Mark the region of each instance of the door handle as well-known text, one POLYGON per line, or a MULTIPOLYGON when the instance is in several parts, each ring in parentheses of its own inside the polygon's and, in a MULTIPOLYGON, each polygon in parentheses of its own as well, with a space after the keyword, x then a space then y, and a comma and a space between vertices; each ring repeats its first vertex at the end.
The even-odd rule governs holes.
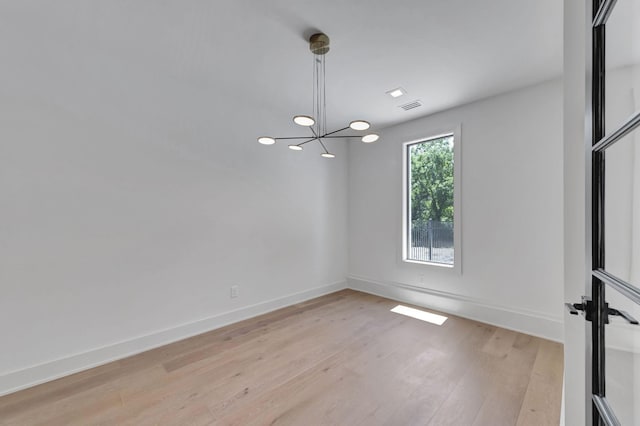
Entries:
POLYGON ((577 315, 579 314, 578 309, 582 311, 583 309, 582 304, 577 304, 565 303, 564 305, 568 310, 571 315, 577 315))
POLYGON ((586 296, 582 296, 582 303, 565 303, 565 306, 568 310, 571 315, 579 315, 579 312, 584 312, 586 321, 591 321, 592 307, 592 303, 590 298, 586 296))
POLYGON ((640 323, 635 318, 628 313, 628 312, 612 308, 608 308, 608 314, 611 315, 615 316, 619 316, 623 318, 631 324, 633 325, 637 325, 640 323))
MULTIPOLYGON (((582 303, 565 303, 564 305, 571 315, 578 315, 580 311, 586 313, 586 321, 591 321, 594 307, 589 297, 583 296, 582 299, 582 303)), ((625 311, 612 308, 611 309, 608 304, 605 304, 606 308, 604 321, 607 325, 609 322, 609 316, 620 316, 633 325, 639 325, 639 321, 625 311)))

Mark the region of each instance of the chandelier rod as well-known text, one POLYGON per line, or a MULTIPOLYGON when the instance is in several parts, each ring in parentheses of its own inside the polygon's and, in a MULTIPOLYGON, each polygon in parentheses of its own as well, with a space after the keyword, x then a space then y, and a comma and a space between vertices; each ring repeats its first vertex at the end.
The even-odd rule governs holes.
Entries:
POLYGON ((330 135, 346 130, 350 128, 349 126, 342 128, 338 130, 333 131, 328 133, 326 133, 320 137, 325 137, 329 135, 330 135))
MULTIPOLYGON (((336 133, 349 129, 349 127, 347 127, 318 136, 315 130, 310 127, 311 130, 314 135, 314 137, 310 139, 306 142, 314 141, 312 140, 323 138, 361 138, 361 135, 333 135, 336 133)), ((279 140, 288 140, 305 139, 309 136, 301 136, 299 137, 275 137, 272 139, 279 140)))
POLYGON ((332 136, 328 136, 324 135, 326 136, 322 136, 322 138, 360 138, 363 136, 359 135, 342 135, 332 136))
POLYGON ((319 141, 325 151, 325 153, 329 154, 329 152, 326 147, 322 141, 322 139, 318 138, 317 140, 319 141))
POLYGON ((325 55, 322 55, 321 63, 322 69, 322 97, 323 95, 322 105, 323 121, 322 119, 323 127, 322 133, 326 134, 327 130, 327 118, 326 95, 326 78, 325 55))
MULTIPOLYGON (((330 136, 340 132, 349 129, 348 125, 347 127, 318 136, 315 130, 311 127, 309 127, 313 134, 315 139, 322 138, 343 138, 362 137, 359 135, 354 135, 350 136, 346 135, 342 136, 330 136)), ((301 139, 308 138, 305 136, 299 137, 276 137, 273 139, 278 140, 301 139)))
POLYGON ((313 138, 308 140, 307 140, 298 144, 298 146, 300 146, 313 141, 318 140, 320 139, 316 138, 313 138))
MULTIPOLYGON (((310 137, 308 136, 302 136, 298 137, 276 137, 272 139, 279 140, 291 140, 302 139, 306 139, 310 137)), ((313 137, 312 140, 315 139, 317 139, 317 137, 313 137)))

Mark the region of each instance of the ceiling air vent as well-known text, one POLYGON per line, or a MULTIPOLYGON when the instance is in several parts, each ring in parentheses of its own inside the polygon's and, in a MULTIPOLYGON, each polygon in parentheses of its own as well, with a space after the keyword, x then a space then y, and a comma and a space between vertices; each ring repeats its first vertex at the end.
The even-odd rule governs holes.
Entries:
POLYGON ((401 108, 406 111, 422 106, 422 104, 420 100, 415 100, 410 102, 399 106, 401 108))

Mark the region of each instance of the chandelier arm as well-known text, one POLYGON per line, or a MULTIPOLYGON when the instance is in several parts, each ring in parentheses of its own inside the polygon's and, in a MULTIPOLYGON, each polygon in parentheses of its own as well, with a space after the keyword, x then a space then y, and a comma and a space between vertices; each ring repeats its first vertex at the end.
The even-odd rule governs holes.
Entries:
POLYGON ((323 136, 323 138, 360 138, 363 136, 361 135, 347 135, 341 136, 343 135, 336 135, 334 136, 323 136))
POLYGON ((303 142, 298 144, 298 146, 300 146, 313 141, 318 140, 320 139, 317 138, 311 138, 313 139, 309 139, 303 142))
POLYGON ((325 137, 329 135, 330 135, 346 130, 350 128, 348 125, 347 127, 336 130, 332 132, 327 133, 319 137, 325 137))
MULTIPOLYGON (((310 137, 308 136, 303 136, 299 137, 276 137, 272 139, 279 140, 294 140, 307 139, 310 137)), ((317 138, 315 137, 312 139, 308 141, 310 141, 317 138)))
POLYGON ((326 147, 322 141, 323 140, 319 138, 316 140, 318 140, 325 151, 325 153, 329 154, 329 152, 326 147))

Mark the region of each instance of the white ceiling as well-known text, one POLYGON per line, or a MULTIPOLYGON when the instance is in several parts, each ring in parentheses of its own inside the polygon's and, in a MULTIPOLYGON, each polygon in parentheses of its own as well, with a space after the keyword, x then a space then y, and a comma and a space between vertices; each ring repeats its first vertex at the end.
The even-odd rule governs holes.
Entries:
POLYGON ((203 123, 202 132, 220 132, 220 125, 244 123, 241 129, 228 127, 226 136, 252 139, 262 134, 284 136, 296 130, 290 121, 293 114, 311 113, 312 58, 306 38, 318 29, 330 35, 332 44, 327 60, 328 127, 341 126, 356 118, 371 121, 377 128, 387 126, 561 75, 562 65, 562 2, 557 0, 374 0, 242 0, 40 1, 16 0, 0 3, 0 49, 3 64, 0 68, 0 89, 5 96, 36 97, 80 114, 124 120, 144 126, 172 126, 173 131, 203 123), (406 113, 398 105, 419 98, 425 106, 406 113), (395 100, 384 93, 398 86, 405 88, 409 94, 395 100))

